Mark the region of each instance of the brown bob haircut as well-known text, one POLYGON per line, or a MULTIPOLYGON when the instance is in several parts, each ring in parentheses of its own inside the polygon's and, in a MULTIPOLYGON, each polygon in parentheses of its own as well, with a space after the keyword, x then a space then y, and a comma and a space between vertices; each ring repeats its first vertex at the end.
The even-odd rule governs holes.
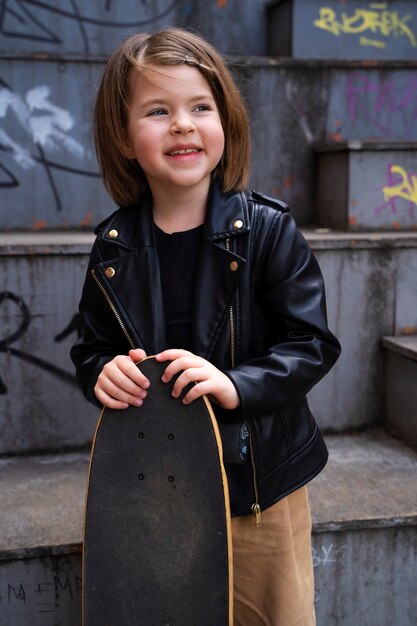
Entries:
POLYGON ((242 98, 229 70, 220 54, 200 36, 179 28, 170 28, 150 34, 144 33, 133 35, 119 45, 108 61, 98 91, 94 112, 94 138, 98 160, 106 189, 120 207, 138 203, 147 189, 146 178, 136 159, 130 159, 124 156, 128 109, 131 84, 131 72, 152 65, 158 66, 188 64, 196 67, 208 82, 218 109, 225 137, 225 149, 221 160, 214 173, 223 191, 242 191, 246 186, 249 178, 250 136, 248 117, 242 98))

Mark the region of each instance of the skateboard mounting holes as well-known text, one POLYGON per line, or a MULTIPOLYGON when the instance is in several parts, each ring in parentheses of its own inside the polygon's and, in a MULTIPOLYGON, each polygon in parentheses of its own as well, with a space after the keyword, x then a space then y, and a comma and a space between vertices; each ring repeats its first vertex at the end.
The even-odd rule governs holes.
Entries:
POLYGON ((175 481, 175 477, 171 475, 169 476, 168 477, 168 481, 172 483, 175 481))
POLYGON ((169 433, 168 435, 168 439, 171 441, 174 440, 175 436, 173 433, 169 433))
POLYGON ((145 477, 143 473, 139 473, 138 475, 138 479, 140 480, 144 480, 145 477))
POLYGON ((138 436, 139 439, 143 439, 145 436, 146 435, 142 432, 140 432, 139 431, 138 436))

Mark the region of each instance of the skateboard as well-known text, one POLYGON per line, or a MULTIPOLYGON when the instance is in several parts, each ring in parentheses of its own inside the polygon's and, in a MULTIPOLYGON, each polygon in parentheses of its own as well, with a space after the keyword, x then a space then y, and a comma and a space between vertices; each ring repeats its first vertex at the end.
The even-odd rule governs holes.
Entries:
POLYGON ((221 440, 213 411, 206 397, 200 398, 187 405, 171 396, 172 383, 162 383, 161 375, 169 363, 159 363, 150 356, 138 365, 151 384, 143 407, 120 410, 103 409, 97 427, 91 454, 86 499, 83 553, 83 626, 231 626, 233 622, 233 594, 230 508, 226 476, 222 460, 221 440))

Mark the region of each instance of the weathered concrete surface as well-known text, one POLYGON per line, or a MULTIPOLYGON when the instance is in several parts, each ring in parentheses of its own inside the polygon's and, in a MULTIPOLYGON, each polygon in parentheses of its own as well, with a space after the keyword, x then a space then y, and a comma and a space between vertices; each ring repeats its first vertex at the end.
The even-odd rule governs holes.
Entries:
POLYGON ((412 268, 416 266, 415 234, 406 239, 400 235, 388 237, 379 234, 358 236, 341 235, 335 238, 330 234, 327 241, 324 236, 319 243, 315 235, 308 238, 321 266, 326 286, 330 326, 342 343, 342 354, 335 366, 325 378, 309 393, 310 403, 321 427, 327 431, 339 432, 348 429, 365 427, 380 420, 383 413, 383 364, 380 340, 382 336, 395 333, 402 334, 414 332, 417 327, 417 287, 412 268))
POLYGON ((270 3, 268 14, 268 49, 270 54, 309 59, 338 58, 373 59, 415 59, 417 44, 417 8, 414 3, 404 0, 392 0, 382 3, 365 2, 361 0, 325 0, 278 0, 270 3))
POLYGON ((121 4, 102 0, 86 3, 69 3, 64 0, 56 0, 22 6, 13 2, 13 10, 6 8, 2 19, 2 38, 0 42, 0 52, 10 52, 50 53, 60 55, 76 54, 101 55, 109 54, 120 41, 135 32, 150 32, 162 27, 177 25, 187 27, 200 32, 225 53, 264 54, 266 50, 265 33, 266 25, 265 0, 125 0, 121 4))
POLYGON ((413 448, 417 450, 417 335, 398 337, 386 337, 381 341, 384 348, 384 394, 385 424, 387 429, 413 448))
MULTIPOLYGON (((35 234, 0 235, 0 272, 5 279, 0 297, 0 454, 25 452, 33 450, 55 450, 68 447, 89 445, 98 417, 98 410, 85 401, 75 384, 74 369, 69 357, 69 350, 77 336, 76 314, 93 237, 89 234, 35 234)), ((415 333, 417 328, 417 285, 415 279, 417 252, 417 235, 409 233, 363 234, 324 233, 320 231, 304 231, 321 265, 326 285, 330 326, 341 340, 343 352, 335 367, 309 394, 311 407, 321 427, 326 431, 338 432, 348 429, 365 427, 381 419, 383 412, 383 364, 380 338, 387 335, 415 333)))
MULTIPOLYGON (((252 187, 286 201, 300 224, 314 223, 315 144, 351 140, 417 140, 417 118, 414 113, 417 84, 414 67, 379 67, 365 70, 356 64, 298 63, 262 58, 236 58, 231 61, 250 112, 252 131, 252 187)), ((90 229, 113 211, 114 205, 104 191, 98 174, 91 137, 90 121, 95 89, 105 61, 89 58, 55 60, 49 57, 44 60, 11 58, 0 61, 0 94, 6 103, 0 112, 0 132, 2 136, 0 155, 0 200, 2 208, 2 228, 24 230, 90 229)), ((374 184, 384 185, 384 179, 374 184)))
POLYGON ((82 578, 81 553, 56 556, 50 556, 20 560, 0 562, 0 622, 1 626, 72 626, 81 626, 82 578))
MULTIPOLYGON (((308 486, 313 517, 313 559, 316 583, 316 605, 318 624, 329 626, 374 626, 413 626, 417 604, 414 588, 417 563, 417 455, 395 440, 377 431, 357 436, 328 436, 326 440, 331 454, 325 470, 308 486)), ((81 550, 85 488, 87 473, 87 455, 66 455, 0 460, 0 626, 81 626, 81 550)))
POLYGON ((50 556, 79 552, 84 521, 84 498, 88 468, 89 452, 57 455, 43 455, 31 457, 12 457, 0 459, 0 561, 23 559, 45 555, 50 556))
POLYGON ((382 433, 374 432, 357 436, 333 436, 326 439, 330 453, 329 463, 322 473, 310 484, 309 489, 313 518, 313 560, 315 567, 317 623, 329 626, 388 626, 396 625, 413 626, 417 610, 417 598, 415 592, 415 575, 417 568, 417 455, 402 444, 382 433))
POLYGON ((50 248, 43 249, 41 244, 37 254, 29 255, 0 256, 0 272, 3 278, 0 304, 0 453, 19 453, 31 450, 60 449, 68 447, 87 445, 91 440, 100 410, 86 402, 76 384, 73 364, 68 353, 77 336, 77 309, 88 260, 86 256, 76 256, 51 253, 50 248))
POLYGON ((417 194, 414 189, 417 169, 417 142, 407 142, 371 143, 353 142, 338 144, 331 144, 317 148, 317 191, 316 202, 318 223, 325 227, 350 231, 369 230, 393 230, 404 229, 417 230, 417 194))

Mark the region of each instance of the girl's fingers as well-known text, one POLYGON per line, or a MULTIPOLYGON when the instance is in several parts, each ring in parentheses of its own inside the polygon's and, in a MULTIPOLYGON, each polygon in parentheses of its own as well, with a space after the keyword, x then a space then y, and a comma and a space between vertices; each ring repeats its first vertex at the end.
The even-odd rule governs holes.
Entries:
POLYGON ((182 371, 185 371, 192 368, 197 369, 201 368, 205 365, 205 361, 199 357, 189 354, 179 357, 172 361, 166 368, 162 377, 162 381, 166 383, 170 381, 175 375, 182 371))
POLYGON ((189 404, 198 398, 204 395, 208 395, 211 391, 211 386, 210 381, 203 381, 196 384, 192 386, 192 387, 187 393, 181 401, 185 404, 189 404))
POLYGON ((204 380, 208 376, 204 373, 202 366, 197 368, 191 368, 185 369, 175 382, 172 389, 172 397, 178 397, 182 394, 183 389, 191 383, 204 380))
POLYGON ((138 349, 133 349, 129 350, 129 357, 136 363, 137 363, 143 360, 147 356, 145 351, 142 349, 136 348, 138 349))
POLYGON ((127 378, 140 388, 147 389, 149 386, 149 381, 135 364, 130 357, 124 356, 122 355, 115 358, 104 366, 103 371, 108 378, 110 379, 116 384, 124 385, 127 378))

